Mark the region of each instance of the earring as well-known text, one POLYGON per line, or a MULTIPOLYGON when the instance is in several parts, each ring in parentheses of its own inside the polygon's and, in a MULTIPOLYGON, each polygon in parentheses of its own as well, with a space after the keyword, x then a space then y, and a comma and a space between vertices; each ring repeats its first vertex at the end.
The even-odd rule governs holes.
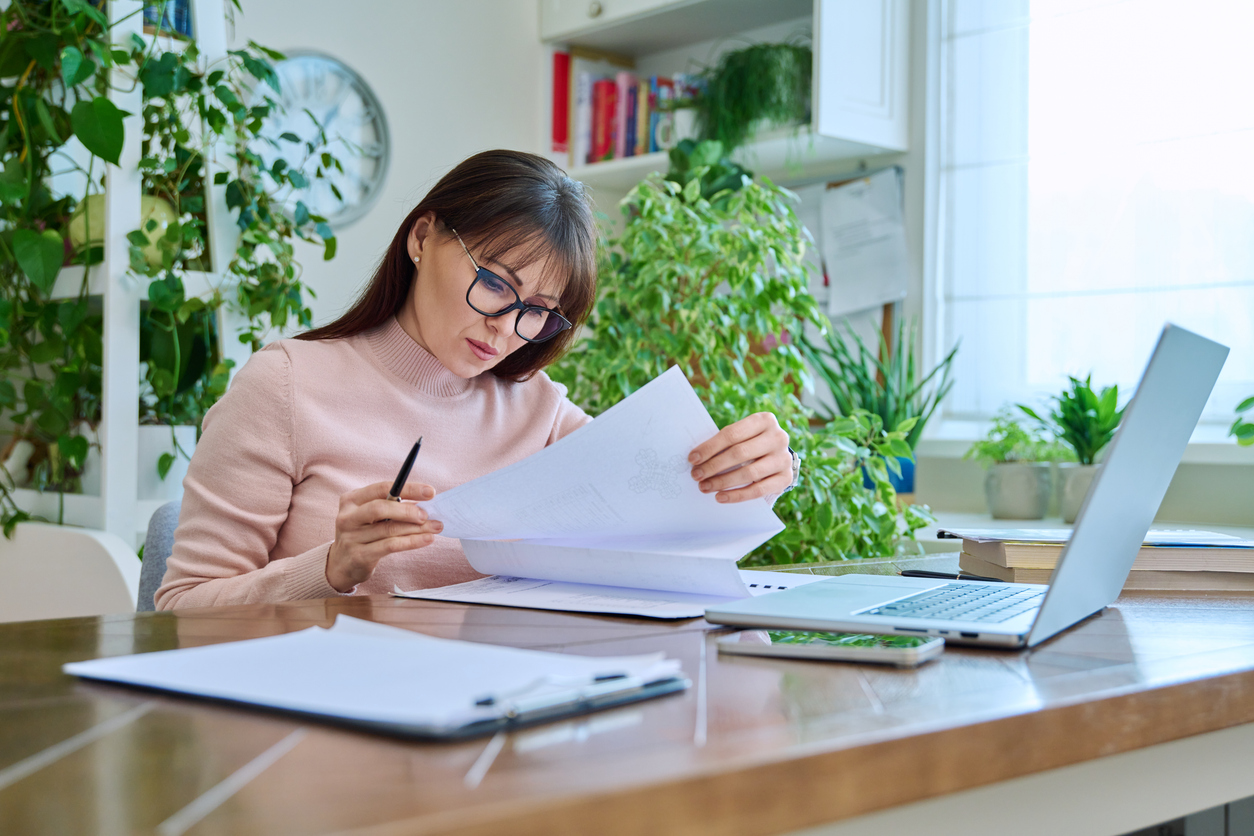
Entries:
POLYGON ((420 256, 415 256, 414 255, 413 260, 416 265, 419 264, 420 260, 420 256))

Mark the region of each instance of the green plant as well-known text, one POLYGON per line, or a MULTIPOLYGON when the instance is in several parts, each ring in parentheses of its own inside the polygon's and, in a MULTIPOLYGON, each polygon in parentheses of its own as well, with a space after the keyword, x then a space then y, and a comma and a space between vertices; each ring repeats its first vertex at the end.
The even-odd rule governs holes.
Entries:
POLYGON ((1243 446, 1254 445, 1254 424, 1244 419, 1241 414, 1254 407, 1254 397, 1250 397, 1238 404, 1235 411, 1237 415, 1230 430, 1230 434, 1237 438, 1238 443, 1243 446))
POLYGON ((1113 437, 1122 417, 1123 409, 1118 407, 1118 386, 1105 387, 1098 393, 1091 388, 1091 374, 1082 381, 1070 376, 1070 386, 1054 398, 1054 407, 1045 418, 1030 407, 1020 404, 1019 409, 1034 420, 1039 428, 1051 434, 1072 449, 1078 462, 1083 465, 1094 464, 1099 453, 1113 437))
POLYGON ((812 49, 804 44, 777 43, 752 45, 742 49, 723 53, 717 64, 700 74, 705 85, 694 101, 698 134, 701 139, 720 141, 728 154, 743 145, 758 124, 764 121, 776 125, 807 123, 810 117, 812 74, 812 49))
MULTIPOLYGON (((151 220, 129 234, 131 271, 149 284, 142 323, 143 374, 140 409, 144 421, 196 423, 224 389, 228 368, 221 360, 216 312, 224 304, 232 304, 249 318, 243 339, 256 347, 268 329, 294 319, 309 324, 298 268, 291 256, 291 239, 298 237, 324 244, 328 258, 334 253, 334 239, 324 222, 298 207, 293 221, 278 211, 272 196, 282 187, 303 185, 306 176, 280 160, 266 170, 250 147, 275 102, 268 97, 247 106, 248 92, 264 82, 278 89, 270 60, 281 56, 252 43, 209 67, 193 43, 181 52, 159 51, 156 40, 137 37, 117 44, 100 0, 15 0, 0 11, 0 231, 0 409, 7 409, 14 428, 13 443, 28 441, 35 446, 28 476, 38 490, 75 491, 100 419, 102 337, 100 304, 89 295, 88 274, 104 254, 91 231, 102 222, 100 193, 105 162, 118 164, 125 141, 123 113, 108 99, 113 84, 139 84, 143 95, 143 158, 140 163, 148 194, 161 196, 174 206, 168 223, 151 220), (238 217, 242 240, 230 265, 212 265, 228 281, 201 298, 186 298, 183 279, 189 271, 206 269, 205 180, 211 162, 220 164, 215 178, 238 217), (54 287, 64 264, 84 264, 84 280, 73 298, 54 298, 54 287), (71 248, 76 227, 84 245, 71 248)), ((0 517, 7 531, 27 515, 14 503, 11 479, 0 480, 0 517)), ((319 175, 336 161, 323 157, 319 175)))
POLYGON ((1004 409, 996 414, 985 437, 973 443, 964 455, 964 459, 974 459, 986 468, 996 463, 1064 461, 1072 458, 1070 451, 1053 437, 1047 437, 1038 429, 1029 430, 1021 425, 1010 410, 1004 409))
MULTIPOLYGON (((789 528, 747 558, 750 563, 784 563, 892 553, 894 538, 920 527, 924 508, 899 515, 883 461, 870 466, 884 477, 873 491, 847 488, 848 470, 874 452, 902 450, 905 429, 899 438, 869 418, 809 428, 812 413, 796 395, 809 376, 800 355, 785 336, 821 319, 801 262, 802 232, 791 207, 792 195, 772 185, 739 178, 739 187, 709 194, 711 168, 697 165, 685 185, 653 176, 635 187, 624 200, 625 228, 604 260, 601 296, 578 346, 549 372, 553 378, 568 385, 573 399, 596 416, 674 364, 680 366, 716 422, 723 426, 757 411, 775 412, 803 461, 803 485, 779 498, 775 508, 789 528)), ((710 145, 695 154, 719 156, 710 145)))
POLYGON ((908 331, 904 322, 898 323, 895 352, 890 352, 882 334, 879 338, 879 352, 872 352, 846 320, 845 329, 856 347, 856 353, 834 327, 824 327, 819 340, 803 334, 797 343, 801 353, 830 391, 837 411, 824 410, 821 414, 829 420, 837 415, 849 415, 860 409, 879 415, 885 427, 896 427, 909 418, 916 419, 907 439, 910 450, 914 450, 927 422, 953 385, 951 378, 952 364, 959 346, 954 347, 936 366, 920 378, 915 358, 916 328, 912 325, 908 331))

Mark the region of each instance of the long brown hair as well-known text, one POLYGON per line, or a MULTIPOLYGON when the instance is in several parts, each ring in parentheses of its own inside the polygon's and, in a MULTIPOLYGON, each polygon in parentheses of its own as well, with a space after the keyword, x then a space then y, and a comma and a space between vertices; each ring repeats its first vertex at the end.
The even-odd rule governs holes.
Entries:
POLYGON ((402 308, 415 274, 406 241, 416 221, 430 211, 443 230, 456 229, 468 246, 476 250, 481 261, 498 260, 508 252, 514 270, 544 259, 565 282, 557 309, 576 326, 543 343, 527 343, 491 370, 498 377, 519 382, 558 359, 569 348, 579 327, 589 315, 596 293, 596 230, 590 203, 583 186, 543 157, 516 151, 494 150, 473 155, 446 174, 403 221, 368 285, 351 309, 334 322, 297 336, 301 340, 326 340, 350 337, 381 325, 402 308))

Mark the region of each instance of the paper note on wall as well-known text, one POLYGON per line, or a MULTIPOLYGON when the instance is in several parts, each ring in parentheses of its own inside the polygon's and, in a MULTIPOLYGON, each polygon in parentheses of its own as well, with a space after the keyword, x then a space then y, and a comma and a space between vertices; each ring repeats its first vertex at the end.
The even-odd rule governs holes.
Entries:
POLYGON ((829 279, 828 312, 830 316, 846 315, 905 298, 909 282, 910 264, 903 219, 901 174, 898 168, 890 168, 827 190, 823 194, 821 248, 829 279))

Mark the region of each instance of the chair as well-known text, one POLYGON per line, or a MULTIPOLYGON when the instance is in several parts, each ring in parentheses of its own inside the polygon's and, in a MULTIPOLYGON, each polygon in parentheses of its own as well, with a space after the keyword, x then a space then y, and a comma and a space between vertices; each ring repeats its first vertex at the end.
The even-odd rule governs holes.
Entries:
POLYGON ((43 523, 25 522, 17 525, 12 539, 0 538, 0 622, 128 613, 134 613, 141 566, 136 553, 115 535, 103 531, 43 523))
POLYGON ((180 513, 181 501, 175 500, 161 505, 151 517, 148 526, 145 541, 136 610, 140 612, 150 612, 155 610, 155 594, 161 585, 166 569, 166 563, 172 551, 174 536, 180 513))

